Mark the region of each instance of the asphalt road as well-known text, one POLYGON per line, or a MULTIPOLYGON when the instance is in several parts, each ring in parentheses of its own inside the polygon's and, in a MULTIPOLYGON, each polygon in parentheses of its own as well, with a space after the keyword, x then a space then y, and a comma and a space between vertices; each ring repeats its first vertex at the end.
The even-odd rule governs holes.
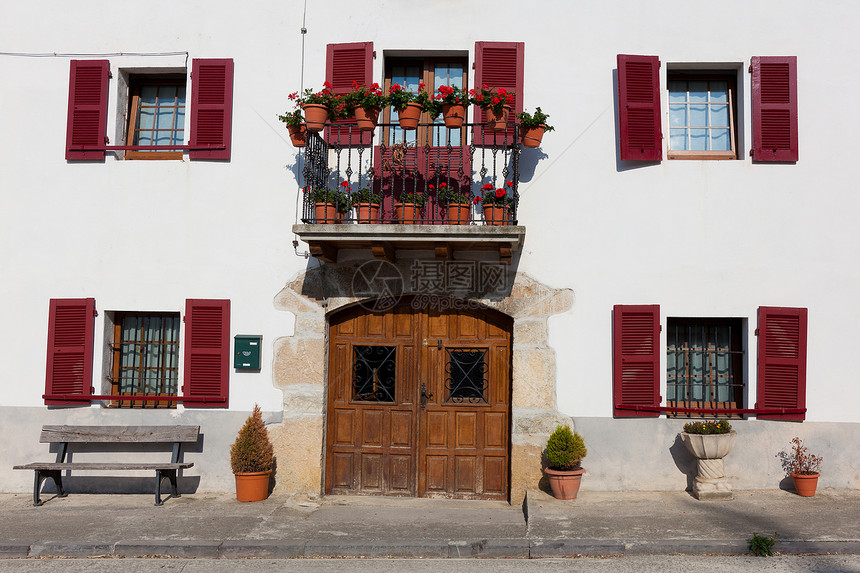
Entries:
POLYGON ((748 556, 628 556, 597 558, 541 559, 350 559, 346 560, 324 559, 240 559, 116 558, 65 559, 32 558, 22 559, 0 559, 0 573, 12 572, 67 573, 83 572, 92 573, 123 571, 142 572, 223 573, 247 572, 254 573, 294 573, 352 572, 367 573, 439 572, 469 573, 478 572, 511 573, 599 572, 626 573, 653 571, 664 573, 751 572, 860 573, 860 555, 816 555, 812 556, 778 556, 765 558, 748 556))

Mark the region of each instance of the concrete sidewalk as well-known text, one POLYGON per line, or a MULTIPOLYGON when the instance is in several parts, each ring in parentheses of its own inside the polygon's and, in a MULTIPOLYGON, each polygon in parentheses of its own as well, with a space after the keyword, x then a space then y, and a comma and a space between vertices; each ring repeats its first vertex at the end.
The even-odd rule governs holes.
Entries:
POLYGON ((232 494, 188 494, 176 499, 168 499, 163 507, 153 507, 151 495, 108 495, 72 494, 68 497, 50 499, 43 507, 33 507, 31 494, 0 494, 0 557, 121 555, 126 556, 165 555, 180 557, 498 557, 517 558, 620 554, 741 554, 747 551, 746 541, 755 532, 764 535, 778 534, 775 550, 785 553, 860 553, 860 490, 824 490, 807 499, 782 490, 736 491, 733 501, 699 502, 684 492, 581 492, 577 501, 559 501, 539 490, 530 491, 524 507, 495 502, 400 498, 330 496, 319 500, 299 500, 278 496, 256 503, 239 503, 232 494))

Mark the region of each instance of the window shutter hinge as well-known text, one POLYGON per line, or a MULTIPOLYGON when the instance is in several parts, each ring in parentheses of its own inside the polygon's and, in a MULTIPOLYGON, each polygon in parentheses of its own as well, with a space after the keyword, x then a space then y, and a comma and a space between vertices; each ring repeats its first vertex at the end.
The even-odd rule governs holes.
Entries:
POLYGON ((751 158, 753 157, 753 151, 755 151, 751 148, 749 153, 751 158))
POLYGON ((91 385, 90 392, 91 394, 95 394, 94 386, 93 388, 91 385))
POLYGON ((112 73, 109 68, 107 71, 108 79, 112 79, 113 77, 112 73))
POLYGON ((106 145, 110 144, 110 141, 109 136, 105 136, 104 140, 106 145))
POLYGON ((93 311, 93 315, 94 317, 98 317, 98 313, 97 309, 94 308, 93 311))
POLYGON ((658 332, 662 332, 662 324, 658 325, 659 329, 658 332))
POLYGON ((376 55, 377 55, 375 50, 373 50, 372 53, 372 58, 375 59, 376 59, 376 55))
POLYGON ((752 71, 752 65, 750 64, 748 68, 748 73, 752 73, 753 69, 752 71))
POLYGON ((182 318, 182 322, 185 323, 186 321, 186 316, 183 316, 182 318))
POLYGON ((759 334, 759 330, 757 327, 754 332, 754 335, 758 336, 759 334))

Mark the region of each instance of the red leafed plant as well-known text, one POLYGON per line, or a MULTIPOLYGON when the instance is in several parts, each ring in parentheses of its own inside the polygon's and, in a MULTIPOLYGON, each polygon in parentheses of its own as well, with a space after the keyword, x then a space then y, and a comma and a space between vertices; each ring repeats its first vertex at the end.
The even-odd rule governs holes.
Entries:
POLYGON ((798 437, 794 437, 791 441, 792 445, 789 461, 790 471, 802 475, 812 475, 820 473, 820 468, 823 458, 809 453, 807 447, 803 445, 803 441, 798 437))

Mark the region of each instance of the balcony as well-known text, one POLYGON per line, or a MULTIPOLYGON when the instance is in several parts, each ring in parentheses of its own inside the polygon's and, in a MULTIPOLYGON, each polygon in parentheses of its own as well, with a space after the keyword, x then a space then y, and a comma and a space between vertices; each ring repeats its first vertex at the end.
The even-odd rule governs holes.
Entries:
POLYGON ((354 122, 331 123, 320 133, 308 133, 307 144, 300 157, 302 192, 301 224, 294 225, 293 231, 308 244, 312 255, 328 262, 335 262, 341 249, 367 249, 377 258, 394 261, 399 250, 430 250, 440 259, 452 259, 455 251, 496 251, 501 262, 510 263, 513 254, 522 247, 526 228, 517 224, 520 149, 517 125, 512 124, 504 131, 490 131, 481 124, 466 123, 461 129, 448 129, 442 123, 420 124, 417 130, 404 131, 395 123, 382 123, 373 131, 360 131, 354 122), (504 190, 504 196, 496 198, 505 208, 485 209, 480 202, 485 193, 495 194, 497 189, 504 190), (371 193, 380 201, 378 209, 371 212, 357 204, 371 193), (340 191, 341 210, 335 204, 321 205, 315 201, 325 195, 331 196, 340 191), (413 209, 401 205, 406 202, 420 206, 413 209), (468 200, 468 207, 457 204, 468 200))

